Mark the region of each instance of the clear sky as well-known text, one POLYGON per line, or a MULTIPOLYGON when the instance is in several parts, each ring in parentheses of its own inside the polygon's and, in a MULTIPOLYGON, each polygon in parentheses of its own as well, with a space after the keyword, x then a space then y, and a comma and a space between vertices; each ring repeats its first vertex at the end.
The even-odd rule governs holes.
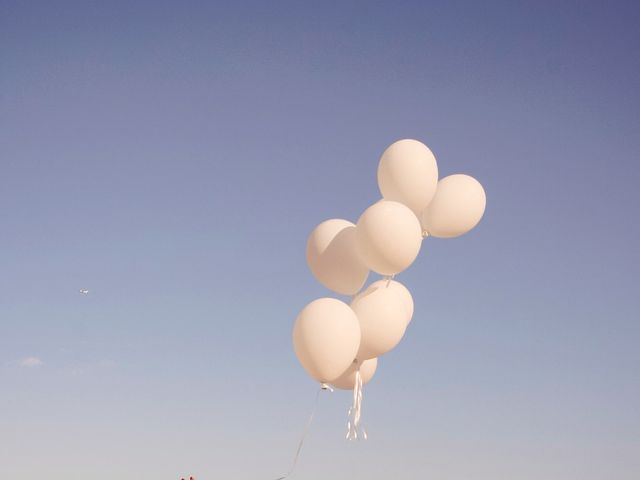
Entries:
POLYGON ((346 2, 0 2, 0 18, 0 477, 4 479, 175 479, 192 473, 199 479, 271 480, 287 470, 317 389, 293 356, 290 334, 295 314, 312 299, 330 294, 310 275, 303 255, 307 234, 322 220, 338 217, 353 220, 379 197, 375 174, 380 153, 393 141, 409 137, 426 142, 438 158, 441 175, 469 173, 481 181, 489 197, 484 219, 472 233, 454 240, 426 239, 419 260, 398 278, 414 293, 415 317, 399 347, 381 359, 376 377, 365 388, 363 413, 370 440, 351 444, 344 440, 349 393, 324 394, 294 479, 574 480, 640 479, 640 364, 638 209, 640 205, 640 7, 632 1, 346 2))

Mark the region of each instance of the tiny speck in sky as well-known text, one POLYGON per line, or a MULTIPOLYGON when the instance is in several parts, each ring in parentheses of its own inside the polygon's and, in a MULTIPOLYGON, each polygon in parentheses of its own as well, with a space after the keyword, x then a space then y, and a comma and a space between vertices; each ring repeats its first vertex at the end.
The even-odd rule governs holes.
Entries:
POLYGON ((89 292, 89 290, 85 289, 81 289, 78 291, 82 294, 88 294, 89 292))

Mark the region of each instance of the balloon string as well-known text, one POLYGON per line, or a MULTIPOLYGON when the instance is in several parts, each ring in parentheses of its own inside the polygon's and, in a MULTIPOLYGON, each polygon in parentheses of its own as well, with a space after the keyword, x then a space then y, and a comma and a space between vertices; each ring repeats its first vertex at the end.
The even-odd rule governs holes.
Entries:
POLYGON ((314 406, 305 426, 294 457, 291 468, 289 470, 285 475, 279 477, 274 480, 283 480, 290 476, 293 472, 297 464, 300 453, 310 427, 313 421, 319 402, 319 397, 321 392, 325 390, 334 391, 332 387, 328 384, 322 383, 316 394, 314 406))
POLYGON ((348 414, 347 431, 346 437, 348 440, 367 439, 367 434, 364 428, 360 425, 361 419, 361 408, 363 393, 363 380, 358 366, 355 377, 355 382, 353 392, 353 402, 348 414))
POLYGON ((392 280, 394 279, 395 275, 394 273, 393 275, 387 276, 384 278, 386 279, 386 283, 385 288, 387 288, 392 280))

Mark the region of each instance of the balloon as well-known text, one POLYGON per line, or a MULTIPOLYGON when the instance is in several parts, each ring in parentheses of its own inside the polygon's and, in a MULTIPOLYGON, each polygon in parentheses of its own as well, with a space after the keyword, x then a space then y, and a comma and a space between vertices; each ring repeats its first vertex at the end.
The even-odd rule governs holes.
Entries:
POLYGON ((349 368, 355 357, 359 347, 360 339, 360 330, 358 318, 352 309, 345 303, 333 298, 320 298, 306 305, 296 318, 293 330, 293 343, 295 353, 303 367, 311 377, 322 383, 328 382, 338 377, 349 368))
POLYGON ((409 291, 404 285, 397 281, 393 280, 381 279, 371 284, 369 288, 373 287, 380 288, 391 288, 394 292, 400 296, 402 300, 407 313, 407 324, 411 321, 414 311, 414 304, 411 293, 409 291))
POLYGON ((391 275, 401 272, 411 265, 419 253, 422 241, 422 232, 420 223, 412 211, 404 205, 393 201, 381 200, 365 210, 358 220, 356 231, 356 240, 359 253, 363 262, 370 269, 384 275, 391 275))
MULTIPOLYGON (((355 382, 356 371, 358 364, 354 362, 340 377, 332 381, 331 380, 331 385, 337 388, 347 390, 351 390, 354 388, 355 382)), ((363 361, 360 365, 360 373, 364 384, 368 383, 374 375, 377 368, 377 357, 363 361)))
POLYGON ((467 232, 477 225, 484 213, 486 204, 486 197, 483 187, 477 180, 470 176, 462 174, 455 174, 444 178, 439 181, 436 195, 422 215, 422 223, 429 235, 437 237, 447 238, 459 236, 467 232))
POLYGON ((405 332, 408 321, 408 313, 402 298, 394 289, 371 285, 352 300, 351 307, 356 314, 360 324, 361 336, 360 345, 356 357, 361 362, 371 358, 378 357, 394 348, 402 338, 405 332))
POLYGON ((386 199, 400 202, 412 209, 417 216, 425 209, 435 195, 438 181, 438 169, 435 157, 429 148, 418 140, 404 139, 394 143, 387 148, 381 157, 378 168, 378 183, 382 196, 386 199))
POLYGON ((358 255, 355 237, 356 228, 354 224, 346 220, 338 219, 331 219, 323 222, 314 229, 308 238, 306 250, 307 262, 312 273, 321 284, 330 289, 345 295, 353 295, 361 289, 367 279, 369 271, 358 255))

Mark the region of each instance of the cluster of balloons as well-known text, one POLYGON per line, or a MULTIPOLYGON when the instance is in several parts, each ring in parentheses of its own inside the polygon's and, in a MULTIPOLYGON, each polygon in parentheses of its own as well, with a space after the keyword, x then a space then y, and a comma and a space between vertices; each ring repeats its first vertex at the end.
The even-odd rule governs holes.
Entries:
POLYGON ((435 157, 427 146, 417 140, 405 139, 394 143, 385 150, 379 162, 377 179, 382 199, 367 208, 355 224, 344 219, 330 219, 319 224, 309 235, 306 250, 307 262, 312 273, 322 285, 340 294, 351 296, 350 304, 334 298, 319 298, 306 305, 296 318, 293 330, 293 344, 296 355, 306 372, 316 381, 342 389, 353 389, 357 382, 357 374, 365 384, 373 377, 377 366, 377 358, 391 350, 400 342, 413 315, 414 305, 410 291, 392 277, 408 268, 418 256, 424 238, 428 236, 447 238, 463 235, 477 225, 485 211, 486 197, 482 185, 469 175, 457 174, 438 180, 438 169, 435 157), (363 288, 371 270, 385 277, 363 288))

